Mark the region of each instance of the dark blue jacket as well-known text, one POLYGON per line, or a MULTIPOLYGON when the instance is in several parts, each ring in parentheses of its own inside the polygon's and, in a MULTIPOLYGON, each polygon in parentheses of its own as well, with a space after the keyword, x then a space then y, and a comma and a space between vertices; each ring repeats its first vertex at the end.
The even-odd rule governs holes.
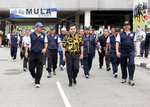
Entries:
POLYGON ((48 42, 48 49, 58 49, 58 35, 56 34, 55 33, 53 37, 50 33, 48 36, 47 34, 48 42))
POLYGON ((120 34, 120 43, 121 55, 126 56, 128 56, 131 51, 135 50, 134 46, 134 42, 135 32, 130 31, 132 32, 127 35, 126 32, 123 31, 123 32, 118 33, 120 34))
POLYGON ((11 47, 17 47, 18 46, 17 41, 18 43, 18 35, 17 34, 13 35, 15 34, 11 34, 10 38, 11 36, 11 47))
POLYGON ((106 38, 104 35, 103 33, 99 38, 98 41, 98 43, 99 41, 103 51, 104 50, 106 49, 106 43, 108 36, 106 38))
POLYGON ((92 34, 96 40, 97 36, 95 33, 94 35, 92 34))
POLYGON ((20 47, 21 47, 24 35, 20 35, 19 38, 20 36, 20 44, 19 42, 20 47))
POLYGON ((110 42, 110 52, 116 52, 116 38, 112 33, 110 36, 109 34, 110 42))
POLYGON ((36 33, 34 32, 30 34, 31 44, 31 52, 35 53, 40 52, 44 49, 44 46, 45 42, 44 44, 45 38, 45 33, 42 33, 41 31, 41 35, 38 37, 36 33))
POLYGON ((84 33, 84 35, 82 37, 84 44, 84 53, 94 53, 95 49, 95 46, 98 50, 99 48, 99 47, 94 36, 91 34, 87 37, 84 33))

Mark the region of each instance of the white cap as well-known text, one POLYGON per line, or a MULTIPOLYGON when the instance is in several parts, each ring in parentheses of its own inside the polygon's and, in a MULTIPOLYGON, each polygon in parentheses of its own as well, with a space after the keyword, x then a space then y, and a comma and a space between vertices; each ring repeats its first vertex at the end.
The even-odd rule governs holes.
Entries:
POLYGON ((62 28, 61 31, 66 31, 66 28, 62 28))

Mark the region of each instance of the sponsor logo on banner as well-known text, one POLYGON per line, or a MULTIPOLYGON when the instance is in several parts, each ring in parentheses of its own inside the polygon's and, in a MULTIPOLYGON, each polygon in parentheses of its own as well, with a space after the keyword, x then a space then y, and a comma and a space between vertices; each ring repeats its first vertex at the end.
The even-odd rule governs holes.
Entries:
POLYGON ((14 9, 10 9, 10 18, 57 18, 57 8, 22 8, 18 9, 20 8, 16 8, 14 9))

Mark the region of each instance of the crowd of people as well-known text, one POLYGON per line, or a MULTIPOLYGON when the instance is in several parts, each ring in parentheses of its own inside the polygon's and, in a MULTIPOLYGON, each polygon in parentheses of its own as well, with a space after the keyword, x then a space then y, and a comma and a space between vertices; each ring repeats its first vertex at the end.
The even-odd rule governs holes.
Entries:
POLYGON ((68 75, 69 85, 71 88, 74 84, 78 84, 76 79, 79 71, 79 67, 80 63, 84 71, 85 78, 89 79, 90 75, 90 71, 92 67, 92 63, 95 56, 95 51, 97 50, 99 57, 99 69, 102 69, 104 60, 105 57, 106 68, 107 72, 111 70, 110 63, 112 64, 113 75, 116 79, 118 76, 118 68, 119 64, 121 65, 122 79, 121 83, 126 83, 128 75, 129 73, 129 85, 133 86, 135 85, 134 81, 134 77, 135 67, 134 60, 135 56, 142 57, 145 50, 145 57, 148 57, 150 37, 150 29, 146 29, 145 32, 140 31, 140 27, 136 27, 136 32, 131 31, 130 21, 125 21, 123 24, 123 29, 117 28, 112 28, 110 33, 108 29, 103 29, 103 33, 99 38, 95 33, 95 29, 91 29, 91 26, 86 26, 82 29, 77 30, 75 25, 70 25, 69 29, 63 28, 61 30, 61 34, 56 34, 56 30, 54 26, 50 26, 50 31, 46 32, 42 23, 38 22, 35 25, 35 31, 30 33, 30 30, 22 30, 20 35, 17 35, 16 30, 17 29, 13 29, 12 33, 8 37, 8 47, 10 47, 12 60, 16 61, 16 58, 18 47, 20 47, 20 58, 23 59, 23 71, 27 71, 28 67, 34 82, 36 88, 40 88, 40 81, 42 76, 43 68, 44 66, 48 72, 47 78, 51 78, 52 74, 56 75, 57 62, 58 58, 58 52, 59 54, 59 66, 61 70, 65 70, 64 69, 66 65, 66 70, 68 75), (29 67, 27 66, 29 61, 29 67))
POLYGON ((147 32, 150 32, 150 29, 148 28, 145 29, 145 31, 143 31, 139 28, 141 27, 139 25, 136 29, 137 41, 136 45, 137 49, 137 57, 143 57, 144 52, 145 53, 144 57, 147 58, 148 58, 149 51, 150 37, 149 33, 147 32))

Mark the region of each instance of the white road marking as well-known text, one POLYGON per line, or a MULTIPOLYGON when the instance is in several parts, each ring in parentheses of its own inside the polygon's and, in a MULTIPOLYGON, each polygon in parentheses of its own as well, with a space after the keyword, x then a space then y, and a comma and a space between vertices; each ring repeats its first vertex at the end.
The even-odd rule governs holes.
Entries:
POLYGON ((71 106, 68 99, 67 98, 61 86, 60 82, 56 82, 59 92, 63 100, 66 107, 71 107, 71 106))

